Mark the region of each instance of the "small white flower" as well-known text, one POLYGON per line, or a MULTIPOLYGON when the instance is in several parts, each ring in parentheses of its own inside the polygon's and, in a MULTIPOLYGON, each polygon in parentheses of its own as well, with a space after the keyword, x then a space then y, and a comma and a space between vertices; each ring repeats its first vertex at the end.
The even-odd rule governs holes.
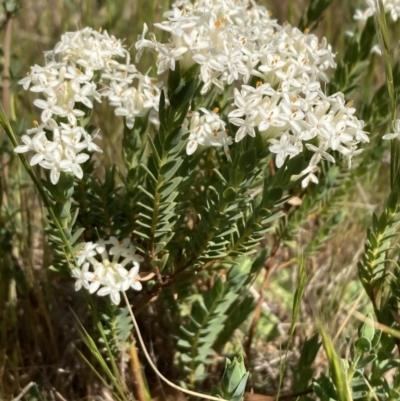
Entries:
POLYGON ((322 159, 330 161, 331 163, 335 163, 335 159, 333 158, 334 157, 325 151, 327 150, 329 145, 328 142, 322 142, 319 147, 307 143, 306 146, 308 149, 314 152, 314 154, 310 162, 310 165, 317 165, 320 161, 322 159))
POLYGON ((87 259, 97 254, 95 250, 96 246, 97 245, 90 242, 88 242, 84 244, 84 245, 80 250, 76 252, 76 256, 78 257, 78 265, 82 265, 83 262, 87 259))
POLYGON ((142 34, 138 36, 137 42, 135 43, 135 47, 137 51, 137 53, 135 59, 136 62, 139 62, 145 48, 151 49, 155 49, 156 47, 154 41, 149 40, 145 39, 145 36, 148 30, 148 27, 146 23, 144 23, 142 34))
POLYGON ((87 151, 92 152, 94 152, 103 153, 102 149, 95 143, 94 144, 93 139, 97 136, 98 132, 93 137, 85 131, 84 134, 84 140, 81 142, 87 150, 87 151))
POLYGON ((93 104, 89 97, 94 95, 96 87, 96 85, 92 83, 86 83, 86 84, 82 86, 76 81, 71 83, 71 88, 74 92, 74 94, 73 98, 75 102, 80 102, 90 109, 93 108, 93 104))
POLYGON ((97 295, 101 296, 110 295, 110 297, 112 301, 115 305, 119 305, 119 304, 121 300, 120 291, 122 290, 121 283, 117 283, 113 274, 109 273, 108 272, 104 278, 103 286, 104 285, 101 289, 98 290, 97 295))
POLYGON ((235 142, 239 142, 240 141, 247 135, 252 136, 250 137, 255 137, 255 121, 256 115, 252 114, 254 115, 248 115, 245 119, 237 118, 232 118, 231 117, 230 122, 235 125, 240 127, 239 128, 235 136, 235 142))
MULTIPOLYGON (((386 13, 390 13, 390 16, 395 23, 400 16, 400 0, 382 0, 383 7, 386 13)), ((357 9, 355 14, 353 18, 362 22, 366 21, 369 17, 373 15, 376 11, 375 3, 371 0, 367 0, 366 2, 368 6, 366 9, 362 10, 357 9)))
POLYGON ((72 274, 77 280, 75 283, 75 290, 78 291, 82 288, 82 286, 87 289, 89 289, 89 280, 87 276, 90 264, 89 263, 85 263, 81 268, 75 268, 72 270, 72 274))
POLYGON ((343 156, 347 162, 349 170, 350 169, 352 164, 353 157, 354 157, 362 153, 363 149, 358 149, 357 146, 351 145, 349 147, 339 146, 338 150, 343 156))
POLYGON ((276 160, 276 165, 278 168, 282 166, 287 156, 292 157, 296 155, 300 152, 298 148, 292 144, 290 139, 290 135, 286 132, 281 136, 280 140, 271 139, 270 141, 273 145, 270 146, 269 149, 272 153, 277 153, 276 160))
POLYGON ((57 184, 59 180, 60 175, 61 171, 70 171, 70 167, 69 163, 64 163, 63 167, 61 164, 62 161, 60 152, 57 148, 53 153, 49 153, 45 154, 45 158, 39 163, 43 168, 51 170, 50 176, 50 180, 53 185, 57 184))
POLYGON ((109 254, 114 256, 115 260, 119 259, 120 255, 128 248, 131 243, 131 242, 130 238, 126 238, 120 242, 115 236, 111 236, 107 242, 106 240, 106 244, 108 244, 112 245, 109 251, 109 254))
POLYGON ((94 272, 90 272, 88 276, 91 282, 89 286, 89 291, 92 295, 94 293, 100 288, 101 284, 103 284, 106 273, 106 269, 102 263, 95 264, 95 268, 94 272))
POLYGON ((175 48, 173 48, 157 43, 157 49, 159 52, 158 64, 157 73, 161 74, 169 69, 173 71, 175 70, 176 61, 181 60, 184 53, 188 50, 186 46, 182 46, 175 48))
POLYGON ((82 153, 77 154, 73 147, 66 147, 65 152, 66 160, 61 161, 61 167, 67 169, 71 169, 75 176, 80 180, 83 176, 83 171, 80 165, 81 164, 86 162, 90 157, 88 154, 82 153), (65 168, 64 166, 63 162, 64 164, 65 162, 65 168))
POLYGON ((20 145, 15 148, 14 151, 14 152, 19 153, 25 153, 31 150, 34 150, 34 145, 32 140, 30 136, 26 135, 24 135, 21 137, 21 141, 25 144, 24 145, 20 145))
POLYGON ((128 271, 128 270, 122 267, 123 266, 118 267, 118 272, 122 279, 121 286, 122 291, 126 291, 130 288, 135 289, 133 290, 139 291, 142 289, 142 285, 140 281, 136 279, 139 271, 139 265, 138 263, 134 263, 133 267, 128 271))
POLYGON ((335 129, 330 132, 330 145, 333 150, 337 150, 340 144, 343 143, 350 142, 353 138, 350 134, 345 131, 346 129, 346 121, 342 120, 338 122, 334 128, 335 129))
POLYGON ((36 153, 30 161, 30 165, 33 166, 40 163, 47 158, 53 158, 56 151, 59 155, 58 144, 55 142, 49 141, 47 140, 45 132, 40 132, 34 136, 32 140, 33 149, 36 153))
POLYGON ((77 117, 82 117, 86 114, 83 111, 75 108, 75 100, 72 98, 70 98, 67 103, 63 104, 62 110, 62 116, 68 118, 68 122, 74 127, 77 123, 77 117))
POLYGON ((311 165, 305 169, 301 174, 300 172, 300 176, 306 175, 306 176, 302 181, 302 187, 305 188, 309 185, 310 181, 315 183, 316 185, 319 182, 317 177, 315 174, 318 170, 318 169, 315 165, 311 165))
POLYGON ((66 72, 64 73, 64 77, 74 82, 74 81, 79 83, 80 84, 84 84, 89 82, 93 78, 93 74, 92 71, 86 71, 84 72, 80 69, 75 66, 70 65, 66 68, 66 72))
POLYGON ((64 111, 62 107, 60 107, 57 103, 57 98, 55 97, 49 97, 46 101, 41 99, 37 99, 34 101, 34 105, 44 110, 43 111, 41 116, 42 122, 46 122, 51 118, 53 114, 58 115, 63 115, 64 111))

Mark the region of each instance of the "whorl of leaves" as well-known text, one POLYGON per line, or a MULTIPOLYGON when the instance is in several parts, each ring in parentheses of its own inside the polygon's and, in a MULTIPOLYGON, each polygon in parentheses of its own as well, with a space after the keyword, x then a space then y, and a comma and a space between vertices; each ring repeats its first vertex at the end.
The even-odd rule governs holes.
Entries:
POLYGON ((145 172, 146 180, 137 187, 141 194, 136 205, 140 207, 136 221, 137 228, 133 231, 146 245, 138 247, 150 255, 156 265, 167 252, 163 251, 174 236, 174 227, 178 219, 176 211, 177 202, 175 200, 180 191, 180 186, 186 173, 182 171, 181 167, 184 161, 183 149, 186 141, 182 138, 182 124, 190 105, 197 83, 195 76, 195 71, 189 70, 181 76, 179 71, 169 73, 168 96, 170 105, 166 104, 164 91, 161 95, 159 109, 160 129, 154 137, 147 135, 146 142, 151 153, 147 160, 142 161, 138 167, 145 172))
POLYGON ((50 244, 53 251, 52 269, 68 274, 75 265, 75 257, 73 248, 76 244, 80 236, 84 230, 83 228, 76 230, 72 235, 72 231, 78 215, 78 209, 72 213, 72 197, 74 193, 73 176, 62 173, 60 179, 56 186, 48 183, 50 181, 42 180, 43 187, 47 194, 49 200, 52 204, 52 210, 56 219, 61 228, 57 227, 54 220, 49 218, 49 225, 45 231, 49 239, 50 244))
MULTIPOLYGON (((128 307, 122 308, 111 308, 114 310, 109 310, 101 315, 103 330, 108 346, 113 356, 116 360, 120 359, 121 353, 125 351, 127 342, 132 331, 133 326, 128 307)), ((99 342, 104 343, 104 339, 100 337, 99 342)))
POLYGON ((115 235, 122 236, 130 233, 129 214, 129 210, 124 205, 124 199, 121 193, 122 187, 117 185, 116 178, 116 170, 115 165, 105 169, 104 178, 101 180, 93 176, 93 166, 91 162, 85 169, 85 173, 83 179, 76 182, 74 198, 79 209, 79 216, 78 221, 80 225, 86 228, 85 237, 87 241, 92 240, 96 241, 99 238, 106 238, 111 235, 115 235))
POLYGON ((186 324, 179 325, 179 338, 177 346, 181 353, 180 357, 189 381, 193 387, 195 381, 203 380, 207 377, 206 366, 214 362, 215 350, 221 335, 225 337, 230 335, 248 316, 251 311, 249 308, 240 309, 234 304, 240 301, 240 296, 246 289, 246 285, 251 279, 255 270, 259 268, 258 263, 252 263, 249 259, 244 258, 230 268, 225 279, 221 276, 217 276, 212 287, 204 293, 200 294, 200 298, 193 304, 186 324), (236 327, 230 326, 226 329, 227 319, 233 309, 234 310, 236 327))
POLYGON ((193 228, 186 228, 187 250, 184 256, 184 265, 196 267, 213 260, 251 253, 259 243, 265 233, 271 229, 271 223, 282 216, 280 206, 289 198, 285 195, 294 183, 290 182, 291 177, 300 173, 304 167, 304 160, 301 155, 287 161, 285 166, 274 175, 270 174, 269 169, 265 167, 268 150, 259 138, 248 138, 242 145, 244 149, 232 152, 232 163, 228 166, 222 165, 219 171, 215 168, 209 170, 209 175, 203 174, 202 178, 198 184, 193 186, 196 202, 192 203, 193 228))
POLYGON ((388 199, 387 204, 385 209, 379 218, 374 212, 372 222, 372 227, 367 232, 367 238, 364 253, 362 259, 358 264, 359 277, 367 293, 375 304, 377 294, 385 279, 388 266, 387 253, 390 248, 392 238, 397 236, 396 228, 400 219, 400 188, 396 186, 392 191, 388 199))

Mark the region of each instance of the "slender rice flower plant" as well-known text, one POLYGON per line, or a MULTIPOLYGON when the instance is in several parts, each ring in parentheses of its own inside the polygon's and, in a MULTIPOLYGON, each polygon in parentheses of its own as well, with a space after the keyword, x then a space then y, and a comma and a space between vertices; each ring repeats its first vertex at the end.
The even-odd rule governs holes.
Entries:
MULTIPOLYGON (((356 111, 340 92, 330 95, 325 94, 322 84, 329 81, 327 70, 336 67, 332 50, 326 39, 320 40, 314 35, 289 25, 281 26, 265 8, 246 0, 199 0, 193 3, 188 0, 178 0, 164 16, 165 20, 154 25, 167 33, 167 41, 161 44, 145 25, 135 45, 137 63, 145 50, 156 53, 157 74, 170 73, 166 82, 141 74, 131 62, 130 54, 121 41, 105 31, 99 32, 89 28, 64 34, 53 50, 46 52, 44 66, 35 65, 19 84, 40 96, 33 104, 42 110, 39 122, 21 138, 23 144, 14 148, 17 153, 34 152, 29 164, 50 170, 50 180, 53 185, 58 183, 61 173, 71 173, 79 180, 83 178, 82 164, 89 160, 91 152, 103 152, 86 128, 93 112, 94 103, 106 100, 118 116, 123 117, 130 136, 140 135, 135 129, 137 120, 146 128, 146 121, 152 122, 162 138, 167 127, 184 140, 187 157, 193 157, 210 147, 221 148, 234 169, 238 162, 231 159, 232 149, 238 154, 242 141, 259 138, 263 154, 275 156, 276 168, 286 168, 287 160, 306 153, 309 161, 298 174, 302 179, 302 186, 318 182, 317 171, 321 161, 336 162, 333 151, 341 155, 350 168, 353 157, 361 152, 359 145, 369 140, 364 130, 364 123, 355 116, 356 111), (210 111, 213 99, 223 94, 228 98, 210 111)), ((136 280, 139 259, 131 249, 117 252, 116 244, 111 248, 112 262, 107 259, 106 245, 117 240, 112 236, 108 242, 88 243, 79 251, 78 264, 73 271, 77 289, 86 288, 101 295, 110 294, 113 303, 119 303, 119 292, 129 287, 139 290, 142 285, 136 280), (132 274, 125 269, 126 263, 133 263, 132 274), (119 263, 120 255, 126 258, 119 263), (96 260, 101 255, 103 262, 96 260)), ((154 142, 150 135, 153 161, 143 167, 155 181, 157 190, 163 188, 165 177, 172 179, 180 166, 164 138, 154 142), (161 166, 163 162, 172 166, 170 173, 153 171, 155 165, 161 166)), ((173 237, 153 248, 159 222, 172 221, 174 202, 161 220, 155 215, 146 217, 153 223, 143 221, 139 224, 150 231, 141 239, 150 239, 148 251, 152 258, 173 237)), ((161 207, 156 200, 169 199, 170 192, 149 195, 155 212, 161 207)), ((176 189, 181 179, 177 176, 171 190, 176 189)), ((170 226, 164 226, 163 232, 174 232, 170 226)), ((140 212, 138 221, 147 214, 140 212)))
MULTIPOLYGON (((142 209, 133 214, 145 233, 133 228, 132 232, 148 243, 139 248, 153 259, 156 267, 169 255, 163 249, 174 236, 176 198, 181 190, 179 185, 185 173, 179 170, 183 160, 178 143, 185 143, 186 157, 194 158, 208 148, 222 149, 232 168, 256 175, 252 179, 229 173, 225 180, 231 194, 247 190, 243 183, 258 179, 256 166, 242 160, 255 157, 240 153, 246 149, 246 141, 257 140, 260 160, 272 154, 278 169, 287 169, 287 160, 306 153, 308 161, 298 173, 305 188, 311 182, 318 183, 317 172, 320 161, 336 162, 335 156, 340 153, 350 168, 353 158, 361 152, 359 145, 369 141, 362 121, 357 118, 351 103, 346 103, 343 92, 327 95, 322 84, 329 81, 328 70, 336 67, 332 50, 326 39, 319 40, 315 35, 287 24, 283 26, 273 19, 267 9, 247 0, 236 1, 230 0, 179 0, 164 14, 165 20, 154 25, 167 34, 167 41, 161 44, 145 25, 135 44, 137 63, 145 50, 155 53, 158 76, 168 74, 166 82, 139 73, 122 41, 109 34, 88 28, 64 34, 53 50, 45 52, 45 66, 35 65, 20 83, 24 89, 39 94, 33 105, 41 110, 40 121, 21 138, 22 144, 14 148, 17 153, 34 152, 29 164, 50 170, 50 181, 54 185, 59 182, 61 173, 72 174, 79 180, 83 179, 82 164, 88 161, 92 152, 103 152, 86 128, 93 112, 95 102, 107 101, 117 115, 123 117, 130 143, 144 133, 135 130, 138 125, 146 129, 149 120, 159 132, 154 136, 149 134, 138 142, 143 156, 151 150, 151 161, 140 164, 153 182, 132 183, 134 187, 143 192, 151 206, 140 202, 142 209), (226 96, 210 111, 216 96, 226 96), (157 215, 164 205, 165 211, 157 215)), ((77 253, 77 265, 72 269, 77 291, 83 287, 99 295, 109 295, 114 304, 120 303, 120 292, 130 288, 141 290, 138 270, 142 257, 135 254, 135 249, 128 238, 119 243, 115 236, 106 241, 88 242, 77 253)), ((189 252, 195 253, 187 259, 195 265, 200 263, 202 252, 213 247, 208 242, 189 252)), ((264 208, 273 206, 266 191, 263 196, 264 208)), ((229 241, 221 236, 224 251, 228 255, 229 241)), ((209 232, 206 240, 213 244, 213 231, 209 232)), ((257 222, 249 223, 259 225, 263 220, 261 212, 257 222)), ((228 205, 221 204, 220 209, 222 214, 228 205)), ((223 199, 232 198, 226 190, 223 199)), ((229 224, 237 225, 235 215, 229 224)), ((216 228, 221 223, 208 222, 216 228)))
MULTIPOLYGON (((352 39, 357 46, 354 64, 336 63, 334 53, 327 39, 275 20, 267 9, 251 0, 176 0, 155 28, 165 40, 150 31, 147 23, 131 49, 110 33, 87 28, 64 34, 53 50, 46 52, 44 65, 35 65, 20 84, 38 97, 33 102, 40 115, 32 128, 22 135, 15 153, 31 153, 29 164, 19 155, 46 203, 52 224, 48 232, 56 258, 64 255, 66 262, 59 270, 72 276, 76 291, 85 290, 117 305, 129 301, 125 292, 132 289, 138 293, 133 299, 135 312, 142 310, 168 289, 174 289, 168 300, 178 304, 203 280, 213 284, 200 292, 183 318, 179 304, 171 313, 182 328, 176 348, 188 374, 188 388, 195 389, 215 353, 249 315, 247 291, 268 257, 273 257, 282 243, 291 243, 300 226, 330 195, 335 177, 349 176, 341 173, 357 165, 359 156, 370 139, 352 101, 345 100, 346 83, 370 53, 370 46, 361 49, 356 34, 352 39), (125 125, 114 149, 117 161, 101 170, 91 158, 97 151, 96 160, 102 160, 98 131, 88 125, 100 101, 109 106, 125 125), (258 258, 247 258, 272 229, 274 233, 271 252, 260 251, 258 258), (154 66, 144 74, 138 70, 143 53, 154 56, 154 66), (293 195, 298 197, 296 205, 285 204, 293 195), (35 164, 45 170, 32 170, 35 164), (236 319, 228 319, 233 310, 236 319)), ((228 363, 223 387, 213 395, 229 399, 241 399, 248 375, 241 359, 228 363)), ((371 235, 371 247, 377 248, 363 262, 379 280, 379 272, 373 271, 373 258, 381 252, 381 226, 390 221, 390 236, 398 219, 390 207, 371 235)), ((385 135, 383 139, 399 139, 400 124, 397 120, 393 133, 385 135)), ((393 18, 397 18, 395 1, 385 3, 393 18)), ((370 3, 359 19, 374 12, 370 3)), ((362 40, 369 45, 374 41, 366 32, 362 40)), ((341 217, 336 214, 331 220, 338 224, 341 217)), ((325 239, 307 246, 317 248, 325 239)), ((365 118, 370 123, 375 109, 365 118)), ((333 222, 322 235, 333 230, 333 222)), ((318 338, 313 346, 318 351, 318 338)), ((251 352, 251 333, 248 348, 251 352)), ((305 285, 305 271, 301 282, 305 285)))

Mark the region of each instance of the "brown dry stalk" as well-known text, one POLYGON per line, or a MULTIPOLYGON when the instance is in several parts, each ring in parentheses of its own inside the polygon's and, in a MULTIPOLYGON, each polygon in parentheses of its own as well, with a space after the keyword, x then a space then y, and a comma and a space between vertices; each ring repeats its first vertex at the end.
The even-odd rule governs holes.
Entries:
MULTIPOLYGON (((6 14, 5 30, 5 34, 3 46, 4 58, 3 72, 2 81, 3 79, 2 105, 4 112, 7 117, 10 117, 10 69, 11 49, 12 27, 12 17, 10 13, 6 14)), ((9 158, 4 153, 0 159, 1 169, 0 175, 1 185, 0 197, 4 197, 4 202, 6 199, 6 195, 8 192, 8 164, 9 158)), ((3 203, 0 199, 0 205, 3 203)))
POLYGON ((10 118, 10 68, 11 50, 12 28, 12 17, 11 13, 7 13, 5 25, 5 33, 3 49, 4 49, 4 55, 3 78, 3 84, 2 103, 4 111, 7 117, 10 118))
POLYGON ((207 269, 213 266, 213 264, 220 260, 220 258, 209 261, 195 270, 195 273, 192 271, 185 272, 184 269, 178 270, 175 274, 170 277, 166 276, 160 278, 150 292, 145 295, 135 306, 134 311, 136 314, 141 312, 146 308, 148 304, 156 300, 163 289, 168 287, 172 287, 173 285, 181 282, 192 277, 195 274, 199 272, 207 269))
POLYGON ((261 290, 260 289, 259 297, 254 314, 250 327, 247 340, 245 346, 245 351, 248 362, 251 356, 251 347, 256 328, 260 317, 261 316, 262 306, 265 296, 265 291, 269 284, 270 278, 274 269, 270 268, 271 263, 268 263, 268 265, 265 269, 265 274, 261 290))
POLYGON ((338 330, 336 334, 333 339, 334 342, 338 339, 343 330, 347 327, 347 324, 353 314, 353 313, 357 308, 360 302, 363 298, 365 296, 364 292, 360 292, 360 294, 351 307, 350 311, 349 309, 349 314, 346 315, 346 317, 341 325, 338 330))
POLYGON ((135 381, 136 389, 136 395, 139 401, 147 401, 145 393, 145 384, 143 379, 142 370, 138 356, 137 349, 135 345, 133 334, 131 334, 131 340, 133 344, 129 349, 130 358, 131 356, 130 363, 131 371, 135 381))

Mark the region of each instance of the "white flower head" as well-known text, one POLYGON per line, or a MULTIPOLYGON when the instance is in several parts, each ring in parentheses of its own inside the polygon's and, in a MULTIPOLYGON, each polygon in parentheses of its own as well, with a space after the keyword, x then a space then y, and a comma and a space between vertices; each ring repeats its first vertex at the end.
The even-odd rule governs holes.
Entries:
POLYGON ((135 253, 135 249, 131 243, 130 238, 126 238, 120 241, 115 237, 111 237, 107 240, 100 240, 96 243, 90 242, 85 243, 76 253, 78 265, 72 271, 72 276, 76 278, 75 288, 78 292, 84 286, 91 294, 96 293, 100 296, 109 295, 113 303, 118 305, 121 299, 120 292, 125 291, 131 288, 139 292, 142 288, 139 275, 139 268, 143 258, 135 253))
MULTIPOLYGON (((130 63, 130 55, 119 40, 105 31, 99 32, 87 27, 79 31, 66 33, 52 51, 46 52, 47 64, 44 66, 34 65, 27 77, 23 78, 20 82, 24 89, 37 93, 40 97, 33 102, 41 111, 41 120, 36 127, 28 131, 27 135, 36 134, 32 140, 25 134, 21 139, 23 143, 14 150, 18 153, 35 152, 31 160, 31 165, 39 164, 43 168, 51 170, 51 182, 56 185, 62 172, 71 173, 80 180, 83 176, 82 166, 89 158, 88 152, 102 152, 101 148, 93 142, 94 137, 87 132, 84 127, 94 105, 94 101, 100 102, 105 97, 115 109, 115 114, 124 117, 127 128, 133 128, 136 118, 146 116, 149 112, 153 112, 150 121, 156 125, 159 124, 157 115, 161 84, 149 76, 140 74, 134 65, 130 63), (99 91, 99 81, 102 86, 99 91)), ((142 37, 147 30, 146 26, 142 37)))

